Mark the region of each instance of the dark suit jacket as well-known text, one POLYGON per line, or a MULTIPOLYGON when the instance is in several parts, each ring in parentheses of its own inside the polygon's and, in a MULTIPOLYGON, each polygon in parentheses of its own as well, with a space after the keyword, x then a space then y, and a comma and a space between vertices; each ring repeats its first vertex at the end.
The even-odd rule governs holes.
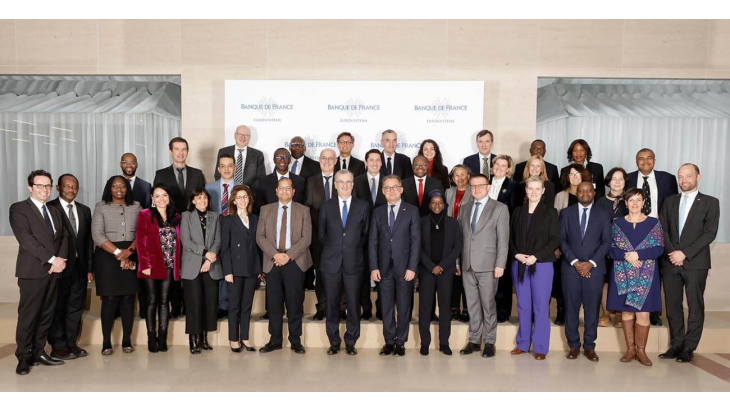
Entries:
POLYGON ((332 274, 337 274, 342 266, 346 274, 355 275, 362 275, 366 267, 364 256, 364 248, 368 240, 368 232, 370 224, 370 216, 369 207, 366 201, 352 197, 348 211, 346 224, 343 229, 340 210, 341 204, 337 196, 330 200, 323 203, 320 209, 318 222, 318 238, 322 245, 320 268, 323 273, 332 274))
POLYGON ((502 203, 508 206, 508 209, 511 214, 514 207, 513 196, 514 192, 517 187, 517 183, 505 176, 505 179, 501 186, 499 194, 497 200, 502 203))
MULTIPOLYGON (((481 154, 477 153, 464 158, 463 164, 470 168, 474 175, 482 173, 482 165, 480 159, 480 155, 481 154)), ((491 152, 490 157, 490 171, 491 169, 491 164, 492 166, 497 155, 491 152)), ((487 176, 491 178, 491 172, 487 176)))
MULTIPOLYGON (((276 189, 278 185, 279 175, 275 172, 267 175, 257 181, 257 189, 258 193, 255 204, 258 208, 278 201, 276 194, 276 189)), ((296 203, 304 204, 306 192, 306 180, 300 176, 289 173, 289 177, 292 181, 295 191, 293 199, 296 203)))
POLYGON ((591 209, 584 237, 581 238, 579 215, 579 203, 563 209, 560 213, 561 238, 560 247, 563 256, 562 261, 562 273, 568 273, 577 274, 576 269, 569 264, 574 260, 583 261, 593 260, 597 266, 590 271, 596 274, 606 274, 606 265, 603 260, 613 244, 611 231, 612 223, 612 216, 594 203, 591 209))
MULTIPOLYGON (((560 186, 560 175, 557 166, 546 161, 545 162, 546 173, 548 180, 552 182, 556 186, 560 186)), ((513 176, 513 180, 519 184, 523 180, 523 176, 527 161, 516 164, 513 176)))
MULTIPOLYGON (((367 172, 366 167, 364 162, 356 158, 351 155, 347 160, 347 169, 356 177, 366 173, 367 172)), ((335 173, 341 169, 341 159, 338 155, 337 162, 334 169, 335 173)))
MULTIPOLYGON (((321 168, 319 162, 313 160, 305 155, 301 158, 302 160, 298 166, 302 166, 297 174, 298 175, 306 180, 310 177, 316 174, 321 173, 321 168)), ((296 161, 292 156, 292 162, 296 161)))
POLYGON ((383 175, 380 174, 378 182, 378 187, 376 195, 376 200, 375 204, 372 203, 372 199, 370 187, 370 178, 366 171, 366 173, 355 178, 354 183, 354 189, 353 193, 355 197, 365 200, 370 206, 371 210, 385 204, 387 201, 382 192, 382 183, 383 175))
MULTIPOLYGON (((670 196, 678 194, 678 184, 675 176, 667 172, 663 171, 654 170, 654 174, 656 179, 658 194, 652 192, 652 195, 657 195, 657 212, 661 211, 665 199, 670 196)), ((626 181, 626 189, 637 187, 637 183, 639 171, 638 170, 628 174, 628 181, 626 181)), ((641 190, 641 185, 638 186, 641 190)), ((642 185, 643 183, 643 177, 642 179, 642 185)))
POLYGON ((144 180, 137 176, 134 185, 132 189, 132 194, 134 201, 139 202, 143 209, 148 209, 151 205, 151 191, 152 185, 148 182, 144 180))
POLYGON ((57 198, 46 204, 59 210, 63 221, 64 226, 68 234, 68 255, 66 268, 62 273, 63 278, 78 272, 84 273, 93 272, 92 263, 93 241, 91 235, 91 209, 75 200, 75 205, 78 217, 78 234, 75 234, 65 211, 62 207, 60 200, 57 198))
MULTIPOLYGON (((596 199, 605 196, 604 173, 603 168, 601 164, 592 162, 587 162, 587 169, 592 178, 591 182, 595 185, 595 189, 596 193, 595 195, 596 199)), ((562 179, 564 174, 568 173, 571 165, 562 168, 560 174, 560 179, 562 179)), ((557 187, 561 187, 560 189, 555 188, 558 192, 564 188, 558 183, 557 187)))
POLYGON ((221 218, 221 254, 223 275, 233 274, 234 276, 247 277, 257 276, 262 270, 260 255, 256 242, 256 238, 258 219, 257 215, 249 215, 249 228, 246 228, 238 215, 229 215, 221 218))
POLYGON ((165 184, 168 188, 175 205, 176 212, 181 214, 187 210, 187 204, 190 193, 197 187, 204 188, 206 183, 205 178, 201 170, 187 165, 187 174, 185 184, 185 189, 181 190, 177 181, 177 175, 172 166, 157 170, 153 185, 160 183, 165 184))
MULTIPOLYGON (((531 231, 535 236, 534 251, 533 255, 536 257, 538 262, 553 262, 556 260, 554 250, 560 246, 560 230, 559 219, 557 211, 552 205, 542 203, 537 206, 544 206, 545 216, 538 219, 533 216, 530 223, 533 230, 531 231)), ((510 218, 510 237, 509 250, 510 260, 513 260, 514 256, 519 253, 524 253, 517 248, 518 236, 523 234, 516 229, 517 219, 521 214, 523 205, 516 207, 510 218)))
POLYGON ((423 198, 420 205, 418 201, 418 192, 416 184, 416 177, 410 177, 402 181, 403 187, 403 192, 402 197, 404 201, 418 208, 420 217, 427 215, 430 212, 428 196, 432 190, 440 190, 445 193, 444 187, 442 185, 441 181, 431 177, 426 176, 424 183, 423 198))
POLYGON ((442 185, 444 190, 445 190, 451 187, 451 182, 449 178, 449 173, 447 167, 442 165, 440 169, 436 169, 435 166, 432 172, 431 177, 440 181, 442 185))
MULTIPOLYGON (((322 251, 322 243, 317 240, 319 224, 320 208, 325 202, 325 195, 323 178, 321 171, 315 175, 307 179, 307 183, 305 205, 309 207, 312 223, 312 236, 314 239, 311 246, 312 254, 315 266, 319 266, 320 259, 320 255, 322 251)), ((337 198, 338 193, 334 185, 334 172, 333 176, 330 180, 332 191, 331 198, 337 198)))
POLYGON ((706 270, 711 268, 711 255, 709 246, 715 239, 719 225, 720 213, 719 202, 717 198, 698 192, 685 221, 681 239, 679 235, 679 210, 682 194, 667 197, 660 212, 660 219, 664 234, 664 249, 665 255, 662 259, 663 269, 669 269, 673 268, 666 255, 676 250, 680 250, 687 256, 682 266, 686 269, 706 270))
POLYGON ((394 273, 405 275, 406 270, 417 272, 421 243, 421 223, 418 208, 401 200, 400 208, 394 224, 394 231, 391 235, 388 222, 390 208, 387 203, 375 209, 372 214, 369 235, 369 248, 368 253, 370 270, 380 270, 382 276, 386 273, 392 260, 394 273))
MULTIPOLYGON (((526 186, 524 181, 517 183, 517 185, 513 187, 512 194, 512 208, 515 209, 520 206, 524 204, 526 196, 526 186)), ((545 191, 542 197, 543 202, 550 207, 554 207, 555 197, 556 194, 554 184, 550 181, 545 181, 544 185, 545 191)))
MULTIPOLYGON (((454 218, 444 215, 443 225, 441 227, 444 231, 444 244, 442 252, 442 258, 438 263, 444 270, 442 274, 454 274, 456 271, 456 262, 460 255, 462 248, 462 234, 458 223, 454 218)), ((431 231, 430 220, 431 214, 421 218, 421 241, 420 264, 420 274, 430 274, 437 264, 432 261, 431 254, 431 231)))
MULTIPOLYGON (((263 153, 255 148, 248 146, 246 154, 246 158, 243 173, 243 183, 250 187, 254 185, 257 179, 261 178, 266 175, 263 153)), ((231 145, 220 149, 217 155, 217 157, 214 174, 214 179, 216 180, 220 179, 220 174, 218 170, 219 160, 220 156, 225 153, 237 158, 237 153, 235 149, 235 145, 231 145)))
MULTIPOLYGON (((412 164, 410 157, 400 153, 396 152, 394 154, 392 168, 393 175, 397 175, 403 180, 412 176, 413 176, 412 164)), ((387 175, 386 164, 386 158, 381 150, 381 155, 382 165, 380 170, 381 174, 385 176, 387 175)))
POLYGON ((27 200, 12 204, 9 211, 9 221, 14 234, 19 244, 19 249, 16 264, 16 277, 26 279, 42 279, 48 276, 48 272, 51 266, 48 262, 53 256, 67 258, 68 252, 68 235, 59 210, 50 206, 46 207, 55 228, 55 233, 51 233, 46 224, 44 217, 29 197, 27 200))

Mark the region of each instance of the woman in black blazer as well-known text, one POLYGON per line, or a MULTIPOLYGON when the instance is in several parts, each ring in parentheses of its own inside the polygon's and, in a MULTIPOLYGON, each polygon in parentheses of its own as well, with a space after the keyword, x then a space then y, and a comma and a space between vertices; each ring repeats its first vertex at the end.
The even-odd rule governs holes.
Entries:
POLYGON ((421 218, 421 247, 419 269, 419 331, 421 339, 420 353, 428 356, 429 346, 431 342, 430 325, 430 320, 434 307, 434 299, 438 290, 439 322, 439 350, 446 355, 453 354, 448 344, 451 331, 451 318, 449 314, 451 303, 453 280, 456 270, 457 260, 462 250, 462 237, 458 221, 448 216, 445 210, 445 197, 443 192, 439 190, 429 192, 429 202, 430 214, 421 218))
POLYGON ((570 145, 567 152, 567 157, 569 165, 561 169, 561 179, 562 181, 563 175, 569 172, 571 164, 581 164, 587 169, 589 173, 596 192, 595 196, 596 200, 605 195, 605 189, 603 184, 604 180, 604 171, 602 165, 594 162, 590 162, 592 155, 591 149, 586 141, 582 139, 575 139, 570 145))
POLYGON ((262 271, 259 253, 256 243, 256 232, 258 221, 257 215, 251 214, 254 202, 254 196, 250 188, 246 185, 237 185, 232 190, 229 202, 229 215, 221 218, 221 254, 223 273, 228 286, 229 304, 228 315, 229 337, 231 350, 236 353, 240 353, 244 349, 250 352, 256 351, 249 343, 249 326, 251 312, 257 281, 262 271))

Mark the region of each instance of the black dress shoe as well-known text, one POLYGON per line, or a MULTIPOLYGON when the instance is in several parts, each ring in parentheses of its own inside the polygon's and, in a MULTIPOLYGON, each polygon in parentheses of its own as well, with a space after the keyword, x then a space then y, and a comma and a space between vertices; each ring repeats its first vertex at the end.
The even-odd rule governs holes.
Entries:
POLYGON ((451 311, 451 320, 454 321, 458 321, 460 317, 460 315, 459 311, 455 309, 451 311))
POLYGON ((346 320, 347 318, 347 312, 345 311, 340 311, 339 318, 341 320, 346 320))
POLYGON ((376 313, 376 318, 381 321, 383 320, 382 317, 382 313, 378 311, 376 313))
POLYGON ((504 323, 508 321, 509 317, 508 315, 498 315, 497 318, 497 322, 500 323, 504 323))
POLYGON ((469 342, 460 352, 461 355, 468 355, 479 351, 481 346, 478 344, 473 343, 469 342))
POLYGON ((394 351, 394 355, 397 356, 404 356, 405 354, 405 347, 402 345, 396 345, 394 351))
POLYGON ((232 352, 236 353, 240 353, 242 350, 242 344, 239 343, 238 347, 234 347, 232 341, 229 341, 229 345, 232 352))
POLYGON ((380 356, 387 356, 393 354, 394 350, 394 346, 389 344, 385 344, 381 349, 379 353, 380 356))
POLYGON ((565 323, 565 314, 563 309, 558 309, 556 317, 554 323, 556 325, 564 325, 565 323))
POLYGON ((361 320, 369 321, 372 317, 373 316, 371 311, 364 311, 361 316, 361 320))
POLYGON ((653 326, 663 326, 663 322, 661 318, 658 313, 650 313, 650 324, 653 326))
POLYGON ((676 361, 676 362, 681 363, 689 363, 692 361, 693 357, 693 350, 689 349, 683 349, 681 353, 677 356, 676 361))
POLYGON ((330 346, 327 351, 327 355, 334 355, 338 353, 340 349, 339 346, 330 346))
POLYGON ((451 356, 453 353, 449 346, 448 345, 444 345, 439 347, 439 351, 443 353, 444 355, 451 356))
POLYGON ((239 341, 240 345, 245 351, 250 352, 255 352, 256 350, 254 347, 246 345, 243 341, 239 341))
POLYGON ((53 349, 50 356, 55 359, 60 360, 72 360, 77 358, 79 357, 70 350, 71 349, 66 348, 62 348, 60 349, 53 349))
POLYGON ((438 316, 435 314, 434 313, 431 317, 431 322, 438 322, 439 320, 438 316))
POLYGON ((659 357, 661 359, 675 359, 679 356, 682 351, 682 349, 678 347, 672 346, 665 352, 660 354, 659 357))
POLYGON ((488 343, 486 343, 484 349, 482 353, 482 357, 494 357, 496 352, 495 353, 495 348, 494 344, 488 343))
POLYGON ((312 319, 316 321, 321 321, 325 319, 325 314, 322 312, 318 312, 320 311, 316 312, 312 319))
POLYGON ((225 318, 229 317, 228 316, 228 311, 223 309, 218 309, 217 316, 218 319, 225 318))
POLYGON ((71 351, 79 357, 84 357, 88 356, 88 352, 85 350, 77 346, 72 347, 74 348, 70 348, 71 351))
POLYGON ((29 374, 30 370, 29 360, 25 359, 20 359, 18 364, 16 368, 16 374, 19 375, 25 375, 29 374))
POLYGON ((346 346, 346 353, 349 355, 357 355, 357 349, 353 346, 346 346))
POLYGON ((469 314, 467 311, 463 311, 461 315, 459 320, 462 322, 467 323, 469 322, 470 318, 469 314))
POLYGON ((421 345, 419 353, 423 356, 427 356, 429 353, 429 346, 427 345, 421 345))
POLYGON ((44 352, 43 353, 35 358, 35 362, 46 366, 52 366, 63 365, 65 362, 62 360, 57 360, 50 357, 44 352))
POLYGON ((208 334, 207 332, 203 332, 199 339, 199 347, 203 350, 213 350, 213 348, 209 343, 207 336, 208 334))
POLYGON ((302 344, 300 344, 302 343, 291 346, 291 350, 292 350, 297 354, 305 354, 305 350, 302 344))
POLYGON ((267 343, 264 347, 260 348, 259 351, 261 353, 268 353, 277 350, 281 350, 283 346, 279 345, 275 345, 270 343, 267 343))

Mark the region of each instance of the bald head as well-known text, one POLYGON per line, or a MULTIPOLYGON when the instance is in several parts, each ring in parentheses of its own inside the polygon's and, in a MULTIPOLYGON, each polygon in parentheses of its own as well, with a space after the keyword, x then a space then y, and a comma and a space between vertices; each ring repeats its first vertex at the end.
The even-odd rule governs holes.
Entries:
POLYGON ((330 175, 334 170, 337 158, 335 151, 332 149, 327 148, 320 152, 319 160, 321 169, 324 175, 330 175))
POLYGON ((249 144, 251 136, 251 132, 249 127, 245 125, 239 125, 236 129, 234 133, 235 140, 237 146, 242 148, 247 146, 249 144))

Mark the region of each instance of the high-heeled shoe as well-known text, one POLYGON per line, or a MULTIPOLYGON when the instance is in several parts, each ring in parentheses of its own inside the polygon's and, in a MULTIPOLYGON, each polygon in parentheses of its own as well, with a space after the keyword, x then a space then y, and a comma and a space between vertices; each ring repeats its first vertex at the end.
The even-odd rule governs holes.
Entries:
POLYGON ((157 348, 159 352, 166 352, 168 351, 167 338, 167 329, 163 329, 165 330, 159 330, 158 335, 157 344, 157 348))
POLYGON ((209 343, 207 337, 207 332, 203 332, 200 336, 200 338, 199 347, 203 349, 204 350, 213 350, 213 348, 209 343))
POLYGON ((193 354, 200 354, 201 352, 200 348, 198 344, 198 335, 196 334, 190 334, 189 337, 189 343, 190 353, 193 354))
POLYGON ((241 353, 242 349, 242 345, 240 341, 239 342, 239 346, 237 347, 233 347, 233 341, 229 342, 230 347, 232 352, 237 353, 241 353))
POLYGON ((248 352, 255 352, 256 350, 254 347, 248 346, 241 340, 240 339, 239 343, 241 347, 242 348, 248 352))

